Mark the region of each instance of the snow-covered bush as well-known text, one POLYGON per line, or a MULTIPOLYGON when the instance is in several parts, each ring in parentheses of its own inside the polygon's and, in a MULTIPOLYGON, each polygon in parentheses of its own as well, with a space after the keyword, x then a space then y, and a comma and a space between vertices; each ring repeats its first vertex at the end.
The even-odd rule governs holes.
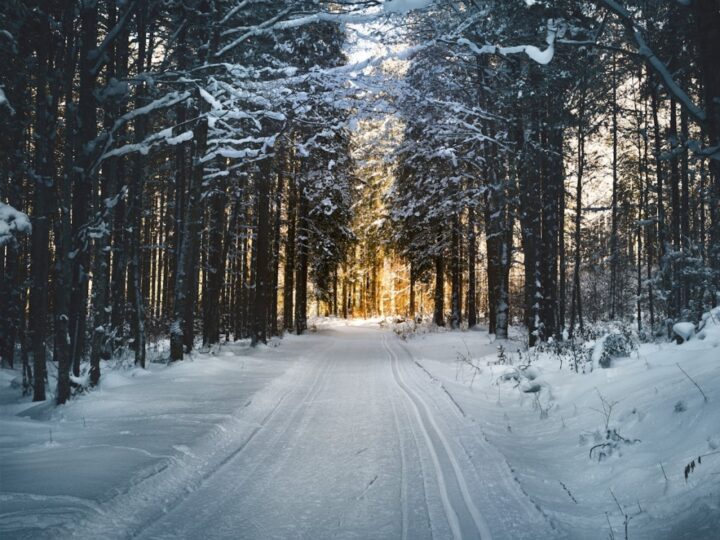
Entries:
POLYGON ((697 339, 704 340, 710 335, 717 339, 720 343, 720 305, 703 314, 698 325, 697 339))
POLYGON ((695 333, 695 325, 690 322, 678 322, 673 325, 672 331, 677 343, 681 344, 691 339, 695 333))
POLYGON ((544 353, 559 360, 560 370, 564 366, 568 366, 577 373, 584 373, 592 371, 593 368, 591 355, 592 349, 588 344, 589 340, 583 333, 570 339, 560 340, 551 340, 547 342, 540 342, 533 348, 536 355, 544 353))
POLYGON ((0 247, 8 244, 14 241, 16 235, 24 234, 29 235, 32 231, 30 220, 28 216, 7 204, 0 202, 0 247))
MULTIPOLYGON (((605 369, 611 367, 612 361, 618 358, 628 357, 637 349, 638 345, 631 332, 625 328, 620 331, 607 334, 599 343, 601 350, 597 358, 598 364, 605 369)), ((598 352, 597 347, 593 353, 594 358, 598 352)))
POLYGON ((394 317, 386 320, 385 324, 388 324, 394 333, 404 341, 414 336, 427 334, 433 332, 441 331, 441 327, 437 327, 432 321, 431 317, 422 317, 418 316, 414 318, 394 317))
POLYGON ((577 373, 588 373, 598 366, 605 368, 609 367, 614 359, 630 356, 638 347, 638 339, 629 327, 623 327, 616 324, 599 324, 586 327, 581 331, 576 332, 572 338, 561 340, 551 340, 537 343, 533 349, 532 355, 546 354, 557 359, 560 364, 560 369, 567 365, 577 373))

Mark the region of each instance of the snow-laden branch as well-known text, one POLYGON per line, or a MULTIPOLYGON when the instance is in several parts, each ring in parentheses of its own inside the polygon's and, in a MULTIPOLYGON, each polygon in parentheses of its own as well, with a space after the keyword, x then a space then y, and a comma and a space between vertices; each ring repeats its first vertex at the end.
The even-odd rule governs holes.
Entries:
POLYGON ((14 241, 16 235, 20 234, 27 235, 31 234, 32 228, 29 217, 24 213, 17 210, 13 207, 7 204, 0 202, 0 247, 7 245, 14 241))
POLYGON ((0 86, 0 107, 4 106, 8 109, 11 115, 15 115, 15 111, 8 100, 2 88, 0 86))
POLYGON ((459 38, 456 43, 459 45, 468 47, 475 55, 494 54, 506 55, 524 53, 532 60, 540 64, 545 65, 551 61, 554 55, 555 47, 555 40, 558 32, 558 28, 556 22, 550 18, 547 25, 547 34, 546 38, 547 48, 543 50, 533 45, 504 46, 487 45, 479 46, 466 38, 459 38))
POLYGON ((260 148, 243 148, 237 149, 225 147, 221 147, 210 152, 200 159, 200 163, 206 163, 214 159, 219 156, 229 159, 238 159, 257 158, 266 156, 275 145, 277 137, 275 135, 268 137, 251 139, 253 143, 261 143, 260 148))
MULTIPOLYGON (((169 135, 167 129, 155 134, 151 135, 144 141, 140 143, 131 144, 112 150, 108 150, 112 145, 114 141, 114 134, 129 122, 139 117, 150 113, 157 110, 173 106, 189 98, 191 94, 188 90, 184 92, 172 92, 142 107, 132 110, 116 120, 109 132, 102 150, 99 154, 99 157, 90 170, 94 170, 105 160, 111 157, 115 157, 134 152, 148 153, 150 147, 162 141, 163 139, 173 141, 171 129, 169 135), (146 148, 143 147, 146 143, 150 145, 146 148)), ((171 142, 168 144, 177 144, 182 141, 171 142)))
POLYGON ((189 98, 191 94, 188 90, 183 92, 171 92, 158 99, 153 101, 145 106, 134 109, 121 117, 116 121, 113 127, 114 132, 128 122, 138 117, 152 112, 159 109, 173 106, 189 98))
POLYGON ((227 12, 225 16, 220 20, 220 24, 224 24, 231 18, 239 11, 248 5, 253 0, 243 0, 237 4, 227 12))
MULTIPOLYGON (((294 29, 300 27, 323 22, 328 22, 340 24, 362 24, 374 22, 378 19, 379 15, 375 14, 341 13, 331 13, 321 12, 299 17, 283 20, 283 17, 289 14, 291 10, 287 9, 267 21, 249 29, 239 37, 219 50, 215 55, 217 57, 221 56, 241 44, 249 38, 282 30, 294 29)), ((234 32, 232 30, 225 32, 225 36, 234 32)))
POLYGON ((193 130, 186 131, 176 136, 172 135, 172 128, 167 128, 159 132, 151 135, 139 143, 133 143, 122 146, 105 153, 100 160, 102 161, 112 157, 117 157, 132 153, 138 152, 143 155, 147 155, 152 147, 160 144, 175 145, 190 141, 193 137, 193 130))

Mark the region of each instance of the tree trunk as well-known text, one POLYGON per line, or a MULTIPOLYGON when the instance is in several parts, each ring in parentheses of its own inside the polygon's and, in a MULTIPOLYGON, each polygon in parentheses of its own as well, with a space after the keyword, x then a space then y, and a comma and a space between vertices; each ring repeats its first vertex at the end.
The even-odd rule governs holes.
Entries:
MULTIPOLYGON (((93 320, 93 330, 90 357, 90 385, 96 386, 100 379, 100 358, 109 358, 111 351, 112 328, 110 322, 111 305, 110 300, 110 271, 111 233, 115 219, 115 209, 123 194, 119 189, 119 162, 122 158, 110 158, 104 162, 102 171, 104 179, 102 192, 104 204, 98 210, 102 212, 102 222, 108 232, 95 240, 93 260, 92 312, 93 320)), ((126 76, 126 67, 123 60, 127 52, 128 33, 124 31, 118 39, 117 44, 110 47, 106 78, 109 83, 118 75, 126 76)), ((104 123, 106 130, 110 130, 119 114, 118 107, 107 105, 104 123)), ((108 25, 112 28, 117 22, 118 15, 115 5, 110 5, 108 25)))
POLYGON ((416 309, 415 286, 415 267, 414 263, 410 260, 409 275, 409 298, 408 317, 414 320, 416 316, 416 309))
MULTIPOLYGON (((559 338, 560 333, 559 312, 558 275, 558 260, 560 225, 561 218, 559 211, 561 206, 560 201, 564 196, 563 128, 554 123, 548 130, 547 141, 548 152, 546 173, 544 180, 542 199, 542 248, 543 252, 540 263, 542 298, 542 338, 546 340, 551 337, 559 338)), ((556 117, 560 112, 551 108, 549 112, 550 119, 556 117)), ((557 108, 557 104, 553 101, 552 106, 557 108)))
MULTIPOLYGON (((98 2, 84 2, 80 8, 81 32, 78 115, 79 128, 76 140, 77 147, 75 151, 78 161, 74 168, 76 172, 73 189, 73 217, 72 222, 73 250, 76 254, 73 261, 72 296, 69 313, 70 336, 72 345, 72 370, 75 377, 80 375, 80 362, 85 350, 85 338, 87 315, 89 261, 87 245, 87 239, 82 231, 89 221, 91 205, 90 196, 95 188, 90 169, 94 157, 90 144, 97 135, 96 101, 95 94, 96 75, 93 68, 97 61, 95 57, 97 45, 98 19, 98 2)), ((58 402, 64 397, 58 394, 58 402)))
MULTIPOLYGON (((182 360, 188 341, 192 348, 193 334, 193 320, 194 308, 193 304, 196 293, 191 292, 193 288, 197 289, 197 280, 199 247, 200 225, 200 199, 204 170, 204 166, 201 160, 206 151, 208 130, 208 122, 201 107, 200 116, 194 129, 194 151, 192 175, 189 180, 188 198, 183 223, 182 241, 177 262, 175 285, 173 322, 170 329, 170 357, 172 361, 182 360)), ((198 103, 202 104, 204 100, 198 95, 198 103)))
MULTIPOLYGON (((477 293, 476 289, 477 285, 476 276, 476 262, 477 256, 476 235, 475 208, 471 205, 468 211, 468 259, 467 263, 468 273, 467 312, 468 324, 468 328, 472 328, 477 325, 477 314, 476 297, 477 293)), ((414 305, 414 292, 411 287, 412 301, 414 305)))
MULTIPOLYGON (((142 256, 141 233, 143 214, 143 195, 146 171, 145 157, 139 152, 133 159, 133 172, 130 180, 128 194, 128 220, 130 225, 128 279, 128 298, 131 304, 131 328, 135 358, 135 364, 144 369, 146 356, 145 345, 145 317, 143 293, 141 278, 141 262, 142 256)), ((147 6, 141 6, 137 13, 138 50, 137 55, 137 62, 138 72, 142 73, 147 51, 147 38, 146 34, 147 18, 147 6)), ((134 120, 134 138, 136 143, 141 143, 145 138, 148 128, 146 115, 141 115, 134 120)), ((135 99, 135 106, 139 108, 144 105, 145 97, 145 83, 141 83, 137 89, 135 99)))
POLYGON ((258 207, 255 270, 255 284, 253 310, 253 325, 251 339, 252 345, 267 342, 267 327, 270 293, 269 287, 270 283, 270 258, 271 254, 270 235, 270 205, 271 177, 270 179, 272 160, 267 158, 260 163, 257 181, 257 203, 258 207))
POLYGON ((435 281, 434 304, 434 314, 433 321, 438 326, 445 326, 444 315, 444 258, 441 252, 435 256, 435 281))
POLYGON ((582 298, 580 274, 581 262, 581 251, 582 199, 583 177, 585 162, 584 99, 583 100, 578 120, 577 163, 576 202, 575 212, 574 249, 573 288, 571 304, 571 310, 569 334, 570 338, 574 335, 576 319, 579 324, 580 331, 583 332, 582 298))
POLYGON ((611 270, 610 289, 610 319, 614 320, 616 316, 617 288, 618 272, 618 225, 617 221, 618 179, 618 156, 617 91, 616 58, 614 53, 612 59, 612 143, 612 187, 611 220, 610 259, 611 270))
POLYGON ((295 330, 297 335, 301 335, 307 328, 307 288, 308 266, 308 239, 308 203, 302 186, 298 186, 299 208, 298 219, 297 244, 297 267, 295 279, 295 330))
POLYGON ((655 160, 656 180, 657 218, 658 244, 658 259, 662 281, 662 287, 665 292, 669 286, 668 280, 667 241, 664 195, 664 173, 662 163, 661 136, 660 131, 658 93, 657 88, 653 85, 651 93, 651 109, 653 120, 654 156, 655 160))
POLYGON ((224 243, 226 194, 220 186, 216 185, 208 199, 208 222, 207 265, 204 272, 206 277, 204 284, 203 299, 203 342, 206 346, 220 343, 220 298, 224 276, 226 249, 224 243))
POLYGON ((270 304, 269 308, 270 330, 271 335, 278 335, 278 307, 279 285, 280 251, 282 218, 282 200, 285 187, 284 179, 287 172, 287 161, 285 157, 287 150, 283 150, 282 155, 282 159, 279 159, 277 165, 278 175, 277 184, 275 188, 274 215, 272 251, 272 267, 270 279, 270 304))
POLYGON ((460 244, 459 233, 460 223, 459 216, 455 215, 451 224, 452 229, 451 234, 451 324, 451 328, 458 329, 460 326, 462 318, 461 309, 461 277, 460 244))
POLYGON ((679 279, 680 269, 680 263, 677 257, 681 250, 680 233, 681 210, 680 205, 680 172, 678 159, 679 147, 679 137, 677 129, 677 105, 675 100, 671 98, 670 109, 670 129, 669 134, 671 150, 670 164, 671 168, 670 180, 671 200, 671 213, 672 257, 670 263, 671 279, 670 283, 671 305, 671 313, 674 319, 680 319, 682 310, 681 299, 681 284, 679 279))
POLYGON ((542 277, 540 273, 541 253, 542 242, 541 229, 541 210, 545 208, 536 203, 542 199, 542 179, 536 176, 542 169, 539 165, 540 156, 538 152, 533 150, 531 146, 525 147, 525 139, 532 143, 531 138, 537 129, 537 124, 530 124, 525 129, 525 134, 522 127, 516 128, 515 139, 519 156, 518 161, 520 207, 519 215, 524 262, 524 321, 528 334, 528 342, 530 346, 534 346, 541 332, 541 314, 540 310, 543 300, 541 284, 542 277))
POLYGON ((46 347, 48 320, 48 284, 50 261, 50 236, 51 202, 53 198, 52 186, 54 181, 54 149, 55 135, 54 128, 57 111, 55 104, 57 100, 48 92, 49 74, 52 68, 49 38, 51 34, 48 14, 39 14, 38 36, 47 36, 47 39, 38 39, 36 45, 38 72, 36 76, 36 92, 35 135, 38 142, 35 146, 35 177, 33 201, 31 250, 31 285, 29 303, 30 308, 29 327, 33 353, 34 388, 32 401, 44 401, 46 397, 46 347))
POLYGON ((296 241, 297 203, 297 188, 291 176, 288 180, 288 201, 286 213, 287 229, 285 241, 284 280, 283 299, 283 326, 285 330, 289 330, 293 329, 293 299, 295 267, 296 263, 295 258, 296 241))
MULTIPOLYGON (((698 55, 702 84, 704 105, 707 118, 704 128, 711 148, 720 144, 720 70, 717 66, 717 53, 720 48, 720 11, 717 0, 695 0, 691 5, 694 12, 693 22, 695 26, 694 36, 697 41, 698 55)), ((709 159, 709 169, 711 178, 710 197, 710 248, 709 259, 714 272, 714 293, 713 304, 717 305, 720 299, 720 158, 709 159)))

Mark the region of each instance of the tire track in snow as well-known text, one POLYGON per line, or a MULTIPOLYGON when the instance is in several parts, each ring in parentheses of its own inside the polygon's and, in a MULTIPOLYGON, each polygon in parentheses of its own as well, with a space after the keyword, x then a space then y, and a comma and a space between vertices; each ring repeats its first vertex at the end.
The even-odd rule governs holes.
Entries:
MULTIPOLYGON (((468 431, 478 446, 486 452, 494 454, 483 462, 492 466, 498 472, 499 478, 508 493, 515 501, 518 507, 523 509, 530 521, 542 521, 553 531, 557 531, 555 524, 536 501, 529 495, 515 473, 514 469, 505 456, 489 439, 481 425, 477 423, 474 417, 468 416, 445 386, 431 372, 415 359, 410 351, 404 344, 400 343, 401 349, 431 380, 438 383, 455 406, 455 413, 461 421, 470 421, 473 425, 468 427, 476 428, 468 431)), ((477 474, 481 475, 462 440, 458 442, 477 474)))
POLYGON ((399 367, 399 359, 388 343, 386 335, 383 335, 382 343, 390 358, 394 381, 410 402, 433 462, 444 510, 454 538, 458 540, 472 538, 493 539, 488 526, 473 502, 468 489, 466 480, 455 456, 448 442, 434 418, 426 402, 404 382, 399 367))
POLYGON ((326 385, 334 362, 326 357, 327 351, 331 349, 332 345, 323 351, 323 367, 319 370, 309 390, 287 416, 282 417, 285 423, 282 428, 275 433, 269 441, 262 444, 267 448, 277 448, 279 443, 292 427, 293 431, 284 445, 277 455, 267 452, 261 454, 261 459, 257 461, 237 483, 235 487, 239 488, 252 478, 254 473, 260 466, 265 464, 272 459, 276 460, 276 465, 287 461, 287 452, 295 447, 296 442, 303 439, 308 426, 311 421, 311 416, 308 412, 308 408, 313 404, 326 385))
MULTIPOLYGON (((54 531, 57 537, 87 538, 92 539, 112 537, 123 538, 137 538, 179 506, 194 492, 200 488, 234 459, 242 455, 244 450, 254 442, 275 417, 288 396, 296 392, 297 387, 292 385, 272 405, 269 410, 241 440, 235 441, 233 435, 236 430, 232 423, 244 424, 238 415, 248 404, 236 410, 230 421, 216 424, 198 448, 193 448, 196 457, 185 455, 166 461, 157 471, 132 484, 124 491, 101 505, 99 515, 80 520, 71 527, 63 526, 54 531)), ((291 414, 292 419, 311 396, 317 393, 321 380, 328 370, 328 365, 324 362, 316 371, 309 390, 299 397, 299 402, 291 414)), ((273 439, 280 436, 290 428, 290 420, 273 439)), ((252 466, 252 472, 258 468, 260 461, 252 466)), ((289 375, 280 375, 279 380, 289 375)))
MULTIPOLYGON (((197 491, 235 458, 239 458, 245 449, 253 442, 257 435, 269 425, 277 415, 277 412, 292 391, 284 394, 267 416, 256 426, 246 440, 237 448, 227 456, 214 468, 203 475, 198 484, 192 490, 188 490, 170 506, 165 508, 161 518, 157 516, 147 520, 131 534, 130 538, 140 537, 157 521, 162 520, 164 516, 168 515, 187 499, 193 492, 197 491)), ((308 391, 299 399, 298 403, 286 418, 283 427, 274 434, 266 446, 274 447, 278 440, 283 437, 294 424, 301 410, 314 400, 320 391, 329 371, 330 363, 326 361, 317 371, 308 391)), ((255 462, 250 468, 246 470, 246 474, 235 484, 234 488, 238 489, 244 485, 263 464, 272 457, 270 453, 261 453, 261 459, 255 462)))
POLYGON ((390 401, 393 412, 395 428, 398 440, 401 461, 400 478, 401 517, 401 536, 402 540, 407 540, 408 528, 409 528, 407 482, 407 466, 404 446, 400 429, 400 424, 396 404, 391 397, 390 401))

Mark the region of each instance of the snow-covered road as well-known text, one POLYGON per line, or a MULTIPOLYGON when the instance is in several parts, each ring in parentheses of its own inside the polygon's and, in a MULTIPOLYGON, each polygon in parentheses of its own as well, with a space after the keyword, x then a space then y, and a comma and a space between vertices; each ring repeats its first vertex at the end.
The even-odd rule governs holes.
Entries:
POLYGON ((321 331, 323 344, 312 357, 304 359, 302 369, 293 374, 294 383, 249 438, 195 490, 136 531, 141 539, 199 538, 206 540, 217 538, 385 538, 549 538, 553 532, 502 467, 492 466, 497 457, 485 443, 473 449, 472 456, 459 444, 456 433, 477 428, 466 421, 454 402, 416 365, 391 334, 368 326, 335 327, 321 331), (508 511, 507 502, 512 501, 513 511, 508 511))
MULTIPOLYGON (((318 321, 317 332, 292 336, 252 350, 246 342, 228 343, 174 364, 152 363, 146 371, 122 364, 104 366, 101 386, 61 407, 20 398, 12 370, 0 370, 0 539, 305 539, 344 538, 373 539, 474 538, 502 540, 561 538, 599 540, 622 531, 626 513, 632 519, 629 537, 635 540, 715 539, 720 525, 715 477, 720 445, 717 424, 720 389, 717 361, 720 331, 684 344, 643 344, 635 357, 618 360, 613 368, 578 374, 566 369, 551 355, 537 356, 531 367, 543 389, 540 394, 526 394, 518 383, 502 376, 518 368, 498 363, 499 345, 484 330, 422 333, 404 341, 374 321, 318 321), (602 461, 587 456, 602 435, 598 402, 603 394, 617 406, 611 425, 633 441, 602 461), (707 400, 677 367, 680 360, 707 391, 707 400), (685 463, 702 454, 703 460, 696 473, 683 479, 685 463)), ((522 342, 510 340, 503 349, 519 363, 522 342)))
POLYGON ((544 517, 524 495, 499 454, 484 441, 478 427, 466 419, 450 395, 416 364, 395 336, 373 325, 323 328, 313 340, 313 349, 283 376, 289 384, 275 384, 264 390, 263 410, 253 411, 262 420, 246 419, 254 428, 211 460, 217 463, 179 493, 171 493, 181 487, 177 481, 165 481, 164 476, 174 477, 173 464, 155 480, 136 486, 116 508, 125 506, 126 518, 100 513, 73 532, 78 536, 125 535, 146 539, 285 538, 352 538, 371 539, 474 538, 491 539, 549 538, 557 536, 544 517), (463 448, 458 433, 475 433, 472 449, 463 448), (143 511, 132 509, 141 499, 143 511))

